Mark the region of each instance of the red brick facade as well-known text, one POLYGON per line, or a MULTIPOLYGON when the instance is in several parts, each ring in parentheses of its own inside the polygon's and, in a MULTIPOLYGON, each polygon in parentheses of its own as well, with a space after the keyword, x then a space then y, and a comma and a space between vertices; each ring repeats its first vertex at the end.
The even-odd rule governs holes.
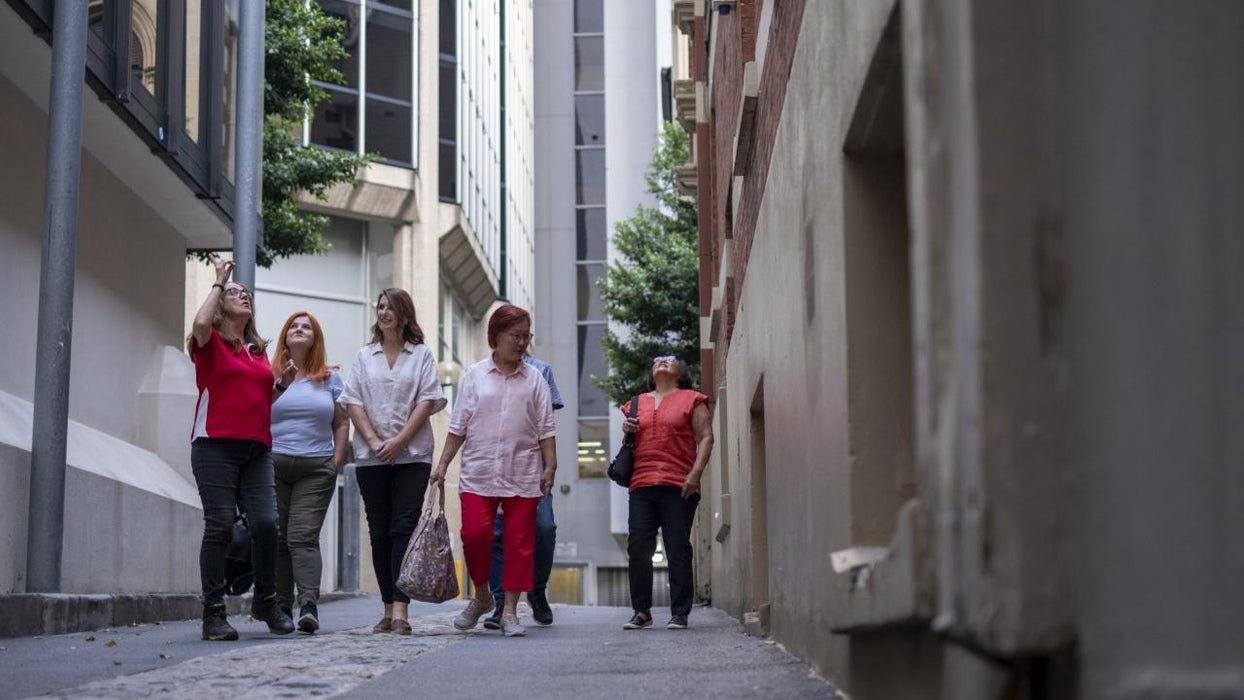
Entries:
POLYGON ((737 299, 742 288, 777 131, 806 0, 786 0, 773 6, 759 91, 753 143, 738 201, 732 201, 734 162, 745 64, 755 60, 758 27, 764 0, 739 0, 733 12, 717 16, 714 28, 709 17, 696 19, 692 46, 694 78, 707 86, 708 66, 704 65, 710 26, 716 32, 708 123, 698 123, 695 136, 700 237, 700 301, 702 318, 711 316, 714 288, 720 283, 721 259, 727 240, 733 240, 733 277, 725 279, 726 288, 720 291, 722 307, 717 337, 703 340, 714 342, 714 350, 702 350, 703 391, 713 396, 721 380, 732 334, 737 299))

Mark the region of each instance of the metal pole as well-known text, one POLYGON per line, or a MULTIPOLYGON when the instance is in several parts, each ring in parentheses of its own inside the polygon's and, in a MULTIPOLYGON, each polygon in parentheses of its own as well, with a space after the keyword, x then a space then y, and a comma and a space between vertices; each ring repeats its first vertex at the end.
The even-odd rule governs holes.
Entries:
POLYGON ((355 591, 359 590, 360 568, 359 552, 360 534, 360 494, 357 483, 356 466, 348 463, 343 470, 343 487, 341 495, 341 520, 339 532, 338 584, 341 591, 355 591))
POLYGON ((233 279, 254 290, 256 252, 262 179, 261 167, 263 116, 264 38, 265 4, 264 0, 244 0, 240 3, 235 158, 234 263, 233 279))
POLYGON ((44 223, 38 319, 26 568, 26 591, 31 592, 58 592, 60 588, 63 533, 74 279, 82 139, 82 112, 88 15, 87 0, 57 0, 54 7, 52 64, 49 107, 49 132, 46 169, 44 223))

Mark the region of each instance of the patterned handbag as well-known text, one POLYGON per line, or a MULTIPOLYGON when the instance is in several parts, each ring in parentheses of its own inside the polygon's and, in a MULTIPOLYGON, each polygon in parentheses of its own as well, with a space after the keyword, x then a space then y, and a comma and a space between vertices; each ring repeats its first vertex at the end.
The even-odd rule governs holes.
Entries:
POLYGON ((413 600, 434 603, 439 603, 459 597, 459 587, 448 527, 444 514, 445 493, 443 485, 437 484, 434 489, 429 487, 425 501, 425 507, 415 531, 412 535, 405 553, 396 585, 413 600), (439 508, 433 518, 434 507, 437 502, 435 494, 439 494, 439 508))

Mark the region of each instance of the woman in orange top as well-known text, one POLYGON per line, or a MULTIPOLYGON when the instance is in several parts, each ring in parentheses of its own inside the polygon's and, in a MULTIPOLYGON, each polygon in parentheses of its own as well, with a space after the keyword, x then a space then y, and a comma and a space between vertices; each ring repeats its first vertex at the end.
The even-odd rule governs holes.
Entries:
MULTIPOLYGON (((672 616, 666 629, 685 629, 693 598, 691 529, 700 496, 699 483, 713 445, 708 397, 692 389, 690 376, 685 363, 672 356, 655 357, 648 384, 649 392, 639 396, 637 419, 625 418, 623 431, 636 434, 633 472, 629 488, 628 569, 633 616, 622 628, 630 630, 652 626, 651 610, 653 567, 657 529, 662 530, 668 564, 672 616)), ((622 407, 623 416, 629 416, 630 401, 622 407)))

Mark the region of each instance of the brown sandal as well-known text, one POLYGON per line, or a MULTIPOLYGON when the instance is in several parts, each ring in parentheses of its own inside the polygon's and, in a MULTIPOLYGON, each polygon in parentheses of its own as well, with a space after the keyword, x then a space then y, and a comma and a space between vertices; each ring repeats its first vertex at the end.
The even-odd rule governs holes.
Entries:
POLYGON ((392 634, 408 636, 412 634, 412 628, 408 620, 395 618, 391 621, 392 634))
POLYGON ((389 617, 383 617, 372 629, 372 633, 388 633, 392 631, 393 627, 393 619, 389 617))

